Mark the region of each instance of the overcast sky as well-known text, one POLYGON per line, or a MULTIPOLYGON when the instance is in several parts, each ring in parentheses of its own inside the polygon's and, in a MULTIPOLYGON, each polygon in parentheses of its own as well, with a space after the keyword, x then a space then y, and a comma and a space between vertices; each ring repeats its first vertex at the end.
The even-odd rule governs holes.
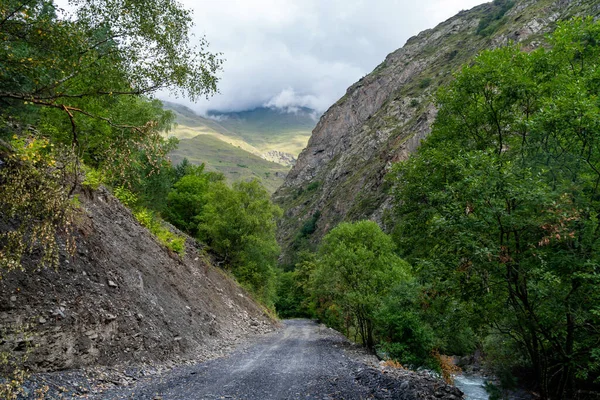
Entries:
MULTIPOLYGON (((223 53, 224 62, 219 89, 221 93, 192 105, 184 99, 170 99, 188 105, 203 115, 207 110, 240 111, 266 105, 279 107, 304 106, 323 112, 345 93, 347 87, 374 69, 391 52, 404 45, 407 39, 425 29, 431 28, 460 11, 485 2, 481 0, 246 0, 182 0, 183 4, 194 12, 195 34, 206 37, 210 43, 209 51, 223 53)), ((164 94, 158 96, 169 100, 164 94)))

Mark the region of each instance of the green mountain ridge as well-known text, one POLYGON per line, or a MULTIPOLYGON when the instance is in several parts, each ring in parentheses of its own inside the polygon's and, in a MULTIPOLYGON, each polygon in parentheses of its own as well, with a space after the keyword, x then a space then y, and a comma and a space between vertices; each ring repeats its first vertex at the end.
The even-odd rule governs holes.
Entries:
POLYGON ((315 111, 305 108, 299 109, 295 112, 288 112, 264 107, 242 112, 223 113, 211 112, 209 118, 198 115, 189 108, 180 104, 164 101, 164 107, 175 113, 176 127, 166 135, 176 137, 180 141, 177 149, 171 152, 170 157, 175 165, 185 158, 195 164, 205 163, 208 170, 222 172, 229 181, 244 180, 255 178, 260 179, 270 193, 274 192, 282 183, 297 155, 305 146, 315 122, 315 111))
POLYGON ((204 163, 209 171, 222 172, 229 181, 259 179, 268 191, 272 194, 282 183, 290 168, 288 167, 268 161, 254 154, 227 143, 214 136, 207 134, 201 134, 188 139, 180 139, 179 147, 170 154, 170 158, 173 164, 179 164, 185 157, 193 164, 200 164, 204 163))
POLYGON ((298 108, 294 110, 283 110, 265 107, 259 107, 254 109, 240 112, 208 112, 209 118, 217 120, 219 124, 227 130, 241 136, 247 143, 265 151, 275 150, 289 153, 295 156, 304 148, 317 121, 317 115, 315 111, 308 108, 298 108))

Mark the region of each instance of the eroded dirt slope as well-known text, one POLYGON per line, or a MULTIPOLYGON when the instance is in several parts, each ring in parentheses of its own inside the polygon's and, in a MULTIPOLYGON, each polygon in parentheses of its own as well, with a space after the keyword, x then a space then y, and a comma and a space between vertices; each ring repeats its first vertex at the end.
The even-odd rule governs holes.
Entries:
POLYGON ((208 264, 191 239, 187 242, 186 256, 181 258, 161 246, 106 189, 100 189, 92 194, 80 195, 83 210, 77 224, 77 254, 75 258, 61 256, 60 269, 35 271, 35 265, 28 265, 29 272, 13 272, 0 281, 0 330, 9 332, 25 323, 31 324, 32 338, 3 333, 2 347, 19 352, 32 348, 27 364, 35 371, 49 371, 95 365, 112 365, 130 362, 155 362, 189 358, 201 360, 220 355, 243 337, 272 330, 275 324, 248 295, 219 269, 208 264))

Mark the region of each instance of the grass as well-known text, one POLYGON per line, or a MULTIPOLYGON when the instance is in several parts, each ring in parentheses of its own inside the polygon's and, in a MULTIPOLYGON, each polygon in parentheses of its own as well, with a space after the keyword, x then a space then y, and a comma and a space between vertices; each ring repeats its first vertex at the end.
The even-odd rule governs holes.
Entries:
POLYGON ((205 163, 207 170, 223 173, 229 182, 258 178, 271 194, 282 184, 289 168, 263 159, 259 156, 269 151, 277 150, 297 156, 306 145, 316 122, 305 109, 297 114, 279 112, 265 107, 250 111, 234 113, 216 114, 216 118, 221 120, 207 118, 197 115, 187 107, 173 103, 165 102, 165 107, 175 112, 177 126, 165 135, 177 137, 180 141, 178 147, 169 156, 174 165, 186 158, 193 164, 205 163))
POLYGON ((282 184, 289 168, 276 163, 270 162, 244 150, 222 141, 213 135, 199 135, 190 139, 181 139, 178 147, 169 155, 173 164, 179 164, 185 157, 193 164, 205 163, 207 170, 222 172, 229 181, 244 180, 255 178, 259 179, 268 191, 272 193, 282 184))
POLYGON ((316 123, 315 117, 309 109, 300 109, 297 113, 283 112, 268 108, 258 108, 253 110, 241 112, 214 114, 221 119, 218 124, 230 132, 234 132, 241 137, 249 144, 264 152, 272 150, 277 150, 287 152, 297 156, 306 144, 316 123))
POLYGON ((167 134, 182 139, 188 139, 200 134, 211 135, 218 138, 222 141, 241 148, 258 156, 273 149, 297 156, 306 145, 316 122, 315 116, 310 109, 301 109, 296 113, 289 113, 263 107, 248 111, 224 113, 212 113, 215 119, 198 116, 188 108, 174 103, 164 102, 165 108, 175 111, 177 127, 167 134))

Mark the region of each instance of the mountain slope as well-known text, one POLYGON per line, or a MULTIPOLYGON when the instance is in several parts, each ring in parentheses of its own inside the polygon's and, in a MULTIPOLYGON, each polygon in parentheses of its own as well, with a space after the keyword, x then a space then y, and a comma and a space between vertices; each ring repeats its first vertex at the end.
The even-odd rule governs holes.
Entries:
POLYGON ((222 172, 229 181, 255 178, 260 179, 269 192, 273 193, 282 183, 290 167, 295 163, 297 155, 305 146, 315 122, 313 110, 299 109, 294 112, 288 112, 267 108, 259 108, 249 111, 229 113, 211 113, 212 118, 206 118, 198 115, 185 106, 169 102, 163 102, 165 107, 175 113, 177 126, 166 135, 177 137, 180 141, 177 149, 171 152, 170 157, 175 165, 186 158, 194 164, 204 163, 208 170, 222 172))
POLYGON ((264 107, 260 107, 249 111, 221 113, 213 112, 208 115, 217 119, 220 125, 228 131, 233 132, 240 136, 249 144, 260 150, 261 154, 274 150, 289 153, 296 157, 304 148, 316 123, 316 114, 313 110, 306 108, 300 108, 289 111, 264 107))
POLYGON ((209 112, 209 119, 196 114, 191 109, 179 104, 163 101, 164 107, 175 112, 177 126, 168 135, 182 139, 186 139, 201 134, 207 134, 259 156, 271 151, 278 151, 288 153, 295 157, 299 154, 306 144, 316 123, 316 113, 312 110, 305 108, 289 111, 272 108, 262 107, 240 112, 209 112))
POLYGON ((193 164, 205 163, 207 170, 221 172, 230 182, 238 180, 259 179, 267 190, 272 194, 283 182, 285 177, 289 170, 289 166, 284 166, 280 164, 266 160, 254 154, 227 143, 212 135, 202 134, 188 139, 180 139, 178 148, 170 153, 169 157, 174 164, 179 164, 185 157, 193 164))
POLYGON ((371 73, 350 87, 345 95, 322 116, 309 141, 282 187, 274 194, 274 198, 286 211, 279 230, 279 240, 288 256, 297 243, 301 228, 317 215, 316 229, 309 239, 313 244, 338 223, 345 220, 373 219, 385 226, 385 211, 390 207, 390 197, 386 194, 384 178, 392 163, 407 158, 429 132, 436 115, 432 95, 438 87, 452 79, 453 72, 483 49, 499 47, 512 41, 521 43, 524 50, 539 46, 547 32, 551 31, 557 21, 576 15, 598 15, 600 11, 599 1, 581 0, 497 0, 460 13, 432 29, 427 30, 408 40, 404 47, 392 53, 371 73))
POLYGON ((197 115, 189 108, 179 104, 163 101, 164 108, 168 109, 174 112, 176 125, 173 130, 167 133, 168 136, 173 136, 179 139, 189 139, 201 135, 210 135, 226 143, 240 148, 255 155, 260 156, 260 150, 250 145, 239 135, 234 132, 228 130, 215 120, 197 115))
POLYGON ((102 188, 94 193, 78 194, 83 208, 76 222, 77 254, 73 259, 63 252, 58 270, 39 269, 33 259, 26 263, 27 272, 15 271, 8 273, 0 283, 0 329, 3 333, 0 350, 8 350, 22 356, 30 344, 31 352, 26 363, 35 371, 50 371, 94 365, 114 365, 124 363, 164 362, 180 358, 207 359, 220 354, 239 339, 251 334, 272 330, 274 323, 256 303, 230 278, 221 270, 212 266, 207 258, 191 239, 186 243, 186 255, 182 258, 169 252, 106 190, 102 188), (30 323, 29 339, 19 333, 18 327, 30 323))

